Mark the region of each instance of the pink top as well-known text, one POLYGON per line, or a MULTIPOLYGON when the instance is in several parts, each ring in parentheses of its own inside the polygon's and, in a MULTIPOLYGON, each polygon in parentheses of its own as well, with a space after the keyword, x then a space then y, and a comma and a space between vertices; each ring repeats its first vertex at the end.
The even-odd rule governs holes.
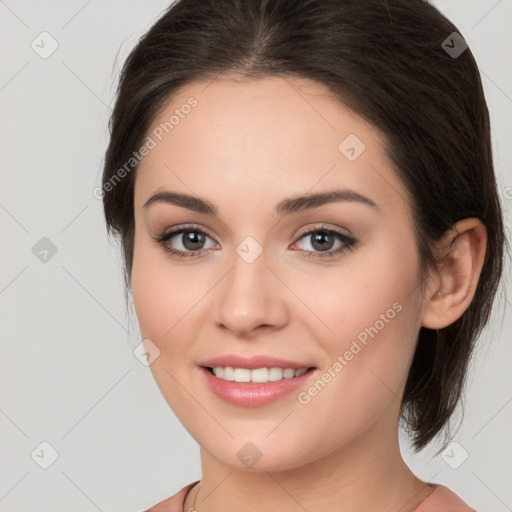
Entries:
MULTIPOLYGON (((438 484, 431 484, 435 486, 434 491, 416 508, 414 512, 477 512, 464 502, 454 493, 445 486, 438 484)), ((179 492, 154 506, 145 512, 183 512, 184 501, 187 494, 199 481, 196 481, 182 488, 179 492)))

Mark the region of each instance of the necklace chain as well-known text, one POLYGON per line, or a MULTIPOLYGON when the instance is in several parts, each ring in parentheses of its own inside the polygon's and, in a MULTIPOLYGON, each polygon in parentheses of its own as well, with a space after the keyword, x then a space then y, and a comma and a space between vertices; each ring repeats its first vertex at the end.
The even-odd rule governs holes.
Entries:
POLYGON ((200 487, 200 483, 199 482, 198 487, 196 494, 194 498, 193 509, 194 507, 194 512, 196 511, 195 504, 196 506, 196 502, 200 487))
MULTIPOLYGON (((193 504, 191 510, 190 508, 186 511, 185 508, 185 502, 184 500, 183 507, 183 512, 187 512, 188 512, 189 509, 192 512, 198 512, 196 508, 196 504, 197 498, 200 488, 200 481, 197 485, 197 490, 195 495, 194 498, 193 504)), ((426 485, 432 488, 433 486, 433 489, 429 494, 427 497, 431 497, 429 496, 436 490, 437 486, 438 485, 434 485, 428 484, 426 485)), ((426 498, 423 498, 423 502, 426 498)))
MULTIPOLYGON (((197 484, 197 490, 194 499, 192 507, 192 511, 195 512, 197 512, 196 507, 195 509, 196 502, 200 487, 200 483, 197 484)), ((183 512, 189 512, 185 510, 185 501, 183 504, 183 512)))

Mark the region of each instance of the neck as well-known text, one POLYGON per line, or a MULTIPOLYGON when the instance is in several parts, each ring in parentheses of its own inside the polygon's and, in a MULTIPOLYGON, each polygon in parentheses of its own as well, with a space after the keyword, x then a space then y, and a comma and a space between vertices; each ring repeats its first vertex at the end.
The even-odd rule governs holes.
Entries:
POLYGON ((335 510, 342 512, 357 510, 378 510, 384 512, 413 512, 433 490, 431 486, 417 478, 403 461, 400 451, 397 430, 388 429, 385 436, 381 425, 373 432, 367 432, 359 439, 307 464, 289 470, 247 471, 228 466, 201 449, 202 477, 198 493, 196 487, 187 498, 184 510, 190 510, 195 499, 195 507, 198 511, 219 512, 227 510, 243 510, 249 512, 262 512, 277 508, 282 512, 295 512, 301 508, 307 510, 335 510))

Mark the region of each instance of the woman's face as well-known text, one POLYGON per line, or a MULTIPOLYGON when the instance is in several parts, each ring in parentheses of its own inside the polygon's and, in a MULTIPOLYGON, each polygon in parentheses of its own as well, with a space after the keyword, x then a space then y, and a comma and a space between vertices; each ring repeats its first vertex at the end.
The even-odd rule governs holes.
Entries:
MULTIPOLYGON (((423 298, 419 286, 419 258, 414 239, 410 200, 384 152, 382 134, 334 98, 323 85, 311 81, 277 77, 240 82, 225 77, 209 83, 196 82, 183 88, 158 115, 148 132, 147 153, 137 172, 134 201, 136 229, 132 281, 134 303, 145 345, 156 357, 150 366, 159 388, 175 414, 204 450, 220 462, 243 469, 267 470, 295 468, 336 451, 369 443, 396 439, 400 402, 422 320, 423 298), (210 359, 232 357, 266 356, 286 360, 285 368, 316 368, 300 376, 264 384, 230 382, 210 374, 202 365, 210 359), (186 194, 206 201, 210 209, 195 210, 191 201, 148 200, 159 192, 186 194), (282 204, 292 198, 345 190, 336 200, 282 204), (170 236, 163 244, 156 241, 159 236, 182 228, 190 230, 170 236), (184 254, 182 258, 170 254, 165 248, 184 254)), ((275 371, 243 372, 234 372, 236 380, 274 378, 275 371)), ((255 362, 257 368, 278 364, 255 362)))

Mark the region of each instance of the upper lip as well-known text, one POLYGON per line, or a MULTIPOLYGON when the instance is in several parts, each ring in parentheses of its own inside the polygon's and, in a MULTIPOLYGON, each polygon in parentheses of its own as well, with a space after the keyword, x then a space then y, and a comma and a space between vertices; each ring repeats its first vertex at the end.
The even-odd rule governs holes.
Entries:
POLYGON ((250 369, 278 367, 284 369, 289 368, 293 369, 310 368, 312 365, 305 363, 281 359, 276 357, 264 355, 256 355, 249 357, 244 357, 233 354, 228 354, 210 358, 199 363, 201 366, 214 368, 215 367, 229 367, 250 369))

